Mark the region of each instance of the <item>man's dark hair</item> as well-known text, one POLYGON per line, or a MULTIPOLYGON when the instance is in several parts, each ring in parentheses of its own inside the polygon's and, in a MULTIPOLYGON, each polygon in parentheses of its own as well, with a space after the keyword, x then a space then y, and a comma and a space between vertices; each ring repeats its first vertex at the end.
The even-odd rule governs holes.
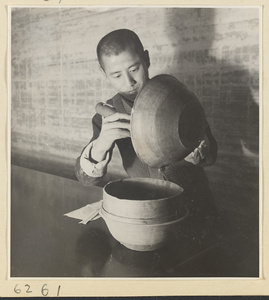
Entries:
POLYGON ((99 63, 103 68, 102 60, 102 56, 105 55, 105 56, 118 55, 129 47, 131 48, 137 53, 142 56, 144 51, 143 45, 142 44, 138 36, 133 31, 126 29, 120 29, 111 32, 104 36, 99 42, 97 46, 97 55, 99 63))

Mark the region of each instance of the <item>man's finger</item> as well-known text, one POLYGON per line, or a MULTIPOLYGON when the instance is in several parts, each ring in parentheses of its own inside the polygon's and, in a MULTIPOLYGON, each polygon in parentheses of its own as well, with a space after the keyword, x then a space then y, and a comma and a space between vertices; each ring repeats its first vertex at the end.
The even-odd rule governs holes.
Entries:
POLYGON ((115 121, 113 122, 105 123, 103 126, 103 131, 114 129, 126 129, 130 131, 130 127, 131 127, 130 123, 122 121, 115 121))
POLYGON ((197 149, 198 149, 199 153, 201 157, 201 159, 204 159, 206 156, 208 151, 208 147, 205 140, 202 140, 200 144, 197 149))
POLYGON ((112 115, 103 119, 105 123, 107 123, 114 122, 120 120, 125 120, 130 122, 131 116, 127 114, 121 113, 116 113, 112 115))

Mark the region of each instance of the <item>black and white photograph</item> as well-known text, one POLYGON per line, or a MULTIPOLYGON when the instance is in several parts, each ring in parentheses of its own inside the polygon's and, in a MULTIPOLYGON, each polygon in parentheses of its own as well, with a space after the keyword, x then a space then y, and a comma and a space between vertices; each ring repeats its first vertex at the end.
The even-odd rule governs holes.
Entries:
POLYGON ((261 213, 261 146, 261 6, 53 6, 13 6, 9 8, 9 44, 10 48, 9 63, 9 153, 10 157, 9 224, 9 278, 82 278, 195 279, 240 279, 259 279, 261 275, 261 245, 260 241, 261 213))

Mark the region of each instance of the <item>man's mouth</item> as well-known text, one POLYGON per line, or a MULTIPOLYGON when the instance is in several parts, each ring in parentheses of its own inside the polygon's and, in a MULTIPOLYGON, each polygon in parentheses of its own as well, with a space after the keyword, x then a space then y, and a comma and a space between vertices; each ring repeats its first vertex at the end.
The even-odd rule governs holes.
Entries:
POLYGON ((136 94, 138 91, 138 89, 135 89, 128 91, 128 94, 136 94))

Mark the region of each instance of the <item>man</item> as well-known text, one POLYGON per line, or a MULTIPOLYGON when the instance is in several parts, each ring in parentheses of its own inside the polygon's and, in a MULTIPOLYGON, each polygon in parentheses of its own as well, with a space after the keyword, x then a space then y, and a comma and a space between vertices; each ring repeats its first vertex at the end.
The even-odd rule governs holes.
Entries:
POLYGON ((172 181, 183 187, 189 198, 189 202, 187 204, 193 213, 197 212, 206 215, 214 211, 214 206, 213 199, 208 186, 208 181, 202 166, 213 164, 215 162, 217 154, 217 145, 208 125, 205 138, 195 150, 183 160, 164 166, 160 169, 152 168, 146 165, 139 160, 133 148, 130 136, 130 116, 132 107, 136 96, 146 84, 149 79, 148 69, 150 65, 150 61, 148 51, 144 49, 140 40, 134 32, 126 29, 121 29, 113 31, 102 38, 97 47, 97 54, 101 71, 107 80, 115 89, 117 93, 113 98, 107 101, 108 104, 115 108, 116 112, 110 116, 103 118, 98 114, 94 116, 92 121, 93 127, 93 136, 90 142, 83 150, 81 156, 77 159, 76 168, 76 173, 77 177, 82 184, 89 185, 93 184, 98 185, 107 171, 107 166, 111 159, 113 148, 116 142, 121 154, 124 168, 130 177, 144 177, 157 178, 172 181))

